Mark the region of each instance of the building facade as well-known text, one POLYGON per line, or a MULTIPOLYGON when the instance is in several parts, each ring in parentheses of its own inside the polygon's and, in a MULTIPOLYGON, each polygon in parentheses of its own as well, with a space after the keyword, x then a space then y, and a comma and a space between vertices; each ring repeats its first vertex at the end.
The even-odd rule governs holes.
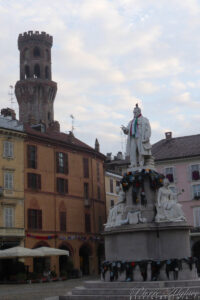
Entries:
MULTIPOLYGON (((98 139, 95 143, 95 148, 90 147, 75 137, 72 132, 68 134, 60 132, 59 122, 54 120, 54 101, 58 85, 52 80, 51 49, 53 42, 53 38, 44 32, 28 32, 18 36, 18 48, 20 52, 20 79, 15 86, 15 92, 19 106, 19 119, 24 125, 27 136, 24 143, 24 160, 25 210, 25 248, 37 248, 41 246, 46 246, 68 250, 75 269, 81 270, 83 274, 93 274, 99 271, 100 262, 104 255, 103 241, 101 236, 102 226, 105 222, 106 211, 105 206, 104 155, 100 153, 98 139)), ((29 271, 41 273, 47 270, 53 270, 58 274, 65 273, 68 267, 69 258, 59 257, 26 259, 26 263, 29 267, 29 271)))
POLYGON ((15 118, 15 116, 12 111, 8 109, 1 110, 0 121, 0 163, 1 167, 0 178, 0 250, 15 246, 24 245, 25 232, 24 227, 24 140, 26 136, 23 127, 15 118))
POLYGON ((153 145, 152 153, 155 159, 155 164, 157 171, 164 174, 170 180, 170 187, 174 192, 179 193, 178 200, 182 205, 188 224, 192 226, 191 235, 191 244, 193 255, 200 256, 200 235, 199 231, 200 225, 200 154, 200 135, 195 135, 173 138, 171 132, 167 132, 165 139, 158 142, 153 145))
POLYGON ((105 173, 105 181, 106 199, 106 215, 108 216, 110 208, 111 208, 117 203, 118 199, 118 195, 116 189, 116 188, 120 186, 120 182, 122 178, 122 176, 111 171, 107 170, 105 173))

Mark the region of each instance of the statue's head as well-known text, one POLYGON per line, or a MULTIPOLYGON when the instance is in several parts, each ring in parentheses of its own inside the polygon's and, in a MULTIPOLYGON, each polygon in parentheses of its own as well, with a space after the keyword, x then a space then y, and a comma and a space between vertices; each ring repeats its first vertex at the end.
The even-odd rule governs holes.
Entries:
POLYGON ((167 187, 168 187, 170 183, 168 179, 169 178, 164 178, 163 183, 164 186, 167 187))
POLYGON ((141 114, 141 110, 138 105, 137 103, 133 111, 133 113, 135 118, 139 116, 141 114))

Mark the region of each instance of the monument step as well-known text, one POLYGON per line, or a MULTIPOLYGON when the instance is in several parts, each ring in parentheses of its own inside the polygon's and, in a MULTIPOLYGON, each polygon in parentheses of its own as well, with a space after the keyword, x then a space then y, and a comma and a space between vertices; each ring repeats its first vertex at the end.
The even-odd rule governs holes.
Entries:
POLYGON ((84 287, 89 288, 103 288, 107 289, 114 288, 152 288, 177 287, 196 287, 200 286, 200 281, 199 279, 197 280, 186 280, 166 281, 149 281, 143 282, 145 281, 137 282, 113 282, 95 281, 87 281, 84 283, 84 287))
MULTIPOLYGON (((130 295, 131 292, 138 295, 139 296, 145 293, 147 294, 151 294, 156 293, 163 296, 173 293, 174 289, 175 288, 159 288, 135 289, 127 288, 103 289, 98 289, 76 288, 72 290, 72 295, 106 295, 130 295)), ((189 288, 190 292, 194 294, 195 293, 196 293, 200 294, 200 288, 199 286, 197 287, 191 287, 189 288)), ((187 287, 183 287, 179 288, 176 288, 176 292, 187 293, 188 289, 187 287)))

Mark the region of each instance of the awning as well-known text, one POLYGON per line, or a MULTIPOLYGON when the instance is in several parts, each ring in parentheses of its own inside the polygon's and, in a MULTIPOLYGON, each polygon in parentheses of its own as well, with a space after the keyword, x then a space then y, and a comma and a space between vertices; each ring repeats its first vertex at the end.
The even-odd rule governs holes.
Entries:
POLYGON ((34 250, 26 248, 19 246, 15 247, 13 247, 8 249, 2 250, 0 252, 0 259, 14 258, 19 257, 40 257, 45 255, 40 251, 36 249, 34 250))
POLYGON ((38 251, 42 253, 43 253, 44 256, 58 256, 65 255, 69 256, 69 251, 65 250, 57 249, 58 248, 44 247, 40 247, 32 250, 33 251, 38 251))

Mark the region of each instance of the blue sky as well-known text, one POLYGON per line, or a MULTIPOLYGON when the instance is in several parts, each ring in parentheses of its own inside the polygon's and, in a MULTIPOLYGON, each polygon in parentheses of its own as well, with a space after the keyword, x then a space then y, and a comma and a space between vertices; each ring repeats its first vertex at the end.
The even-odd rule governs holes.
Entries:
MULTIPOLYGON (((93 147, 96 136, 99 140, 101 151, 115 154, 119 151, 124 150, 125 139, 120 130, 121 123, 126 125, 131 118, 133 108, 137 102, 141 105, 143 115, 149 118, 152 128, 152 144, 165 136, 164 131, 172 131, 174 137, 199 133, 200 87, 200 1, 190 0, 157 1, 153 0, 94 0, 37 0, 33 1, 25 0, 0 0, 0 79, 1 85, 0 94, 0 108, 11 106, 8 93, 10 84, 14 86, 19 77, 19 55, 17 47, 17 40, 18 34, 30 30, 45 31, 53 36, 54 40, 52 51, 52 62, 53 80, 58 83, 58 91, 55 103, 55 119, 60 122, 62 131, 67 132, 71 127, 71 113, 75 118, 75 136, 93 147)), ((17 109, 17 103, 12 106, 17 109)))

